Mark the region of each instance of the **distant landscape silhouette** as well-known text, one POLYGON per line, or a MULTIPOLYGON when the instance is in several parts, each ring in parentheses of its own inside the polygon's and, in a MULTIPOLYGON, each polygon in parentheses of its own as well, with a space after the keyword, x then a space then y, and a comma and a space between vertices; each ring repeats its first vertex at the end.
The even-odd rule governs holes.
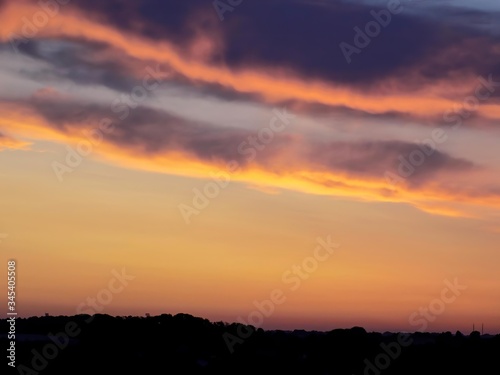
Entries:
MULTIPOLYGON (((499 373, 500 336, 482 335, 476 331, 466 335, 459 332, 431 333, 414 333, 407 336, 408 347, 398 347, 398 333, 367 333, 364 328, 336 329, 326 332, 297 330, 293 331, 265 330, 234 323, 215 322, 185 314, 138 317, 115 317, 99 314, 92 317, 88 315, 31 317, 17 320, 17 368, 11 373, 28 374, 141 374, 154 373, 177 374, 245 374, 266 373, 289 374, 447 374, 453 373, 466 374, 499 373), (248 338, 237 343, 231 352, 224 337, 237 337, 242 332, 250 332, 248 338)), ((7 332, 8 323, 5 319, 0 321, 2 332, 7 332)), ((3 346, 8 347, 7 335, 1 335, 3 346)))

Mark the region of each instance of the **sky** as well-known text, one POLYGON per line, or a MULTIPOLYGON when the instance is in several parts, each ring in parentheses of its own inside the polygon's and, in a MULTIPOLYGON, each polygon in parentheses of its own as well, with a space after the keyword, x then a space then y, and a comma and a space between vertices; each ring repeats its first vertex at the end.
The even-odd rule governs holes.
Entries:
MULTIPOLYGON (((500 116, 500 6, 497 1, 299 0, 188 1, 0 0, 0 250, 3 262, 14 259, 17 265, 17 308, 20 316, 101 313, 124 316, 186 313, 216 321, 253 323, 267 329, 328 329, 362 326, 369 330, 469 331, 483 323, 487 332, 500 333, 500 160, 498 123, 500 116)), ((1 285, 2 305, 6 305, 7 285, 1 285)))

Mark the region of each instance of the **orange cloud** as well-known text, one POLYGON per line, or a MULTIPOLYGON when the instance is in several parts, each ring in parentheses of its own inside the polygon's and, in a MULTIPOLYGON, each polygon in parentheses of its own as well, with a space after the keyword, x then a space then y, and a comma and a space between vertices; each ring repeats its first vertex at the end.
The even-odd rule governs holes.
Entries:
MULTIPOLYGON (((259 190, 274 194, 277 189, 285 189, 310 194, 344 197, 350 199, 379 202, 407 203, 422 211, 432 214, 456 217, 476 217, 471 207, 478 206, 500 209, 500 197, 468 194, 467 192, 453 192, 431 184, 416 189, 403 184, 399 186, 389 186, 382 175, 378 177, 368 176, 360 177, 344 172, 325 170, 314 170, 312 166, 291 158, 284 158, 277 174, 275 164, 272 170, 267 170, 265 166, 254 162, 242 166, 235 172, 228 171, 227 166, 221 162, 202 160, 183 150, 167 149, 154 154, 147 153, 139 146, 124 147, 110 142, 104 137, 102 144, 94 146, 91 157, 128 168, 200 178, 210 178, 213 173, 222 172, 227 173, 233 182, 240 182, 254 186, 258 186, 259 190)), ((61 132, 52 127, 41 117, 21 105, 0 104, 0 108, 4 114, 2 125, 9 133, 70 144, 76 149, 77 144, 86 139, 81 132, 82 128, 67 126, 61 132)), ((63 163, 65 160, 56 160, 63 163)))
MULTIPOLYGON (((243 69, 236 71, 223 66, 208 65, 205 61, 206 56, 221 48, 218 44, 203 37, 197 37, 187 51, 193 51, 194 47, 203 46, 200 52, 189 57, 168 41, 152 41, 88 18, 73 8, 64 8, 49 22, 39 29, 36 36, 81 38, 93 41, 106 43, 126 53, 131 57, 150 62, 165 64, 178 73, 193 81, 198 81, 210 84, 217 84, 244 93, 258 94, 270 101, 298 100, 338 107, 343 107, 375 114, 392 112, 412 115, 416 117, 441 116, 456 105, 456 101, 443 97, 430 95, 431 91, 412 93, 403 91, 390 93, 378 92, 365 93, 342 85, 329 84, 319 81, 302 79, 283 69, 265 70, 243 69)), ((37 6, 16 2, 7 4, 0 16, 0 31, 5 42, 13 32, 19 34, 23 26, 23 17, 32 18, 35 13, 40 10, 37 6)), ((492 119, 500 119, 500 109, 497 105, 489 104, 480 107, 477 113, 492 119)))
POLYGON ((0 133, 0 151, 4 151, 9 149, 24 150, 28 150, 30 145, 33 143, 18 140, 7 135, 0 133))

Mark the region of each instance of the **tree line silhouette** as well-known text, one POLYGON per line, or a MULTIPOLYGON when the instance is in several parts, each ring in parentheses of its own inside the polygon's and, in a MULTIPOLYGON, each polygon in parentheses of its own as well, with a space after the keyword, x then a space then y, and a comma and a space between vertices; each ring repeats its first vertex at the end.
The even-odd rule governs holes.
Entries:
MULTIPOLYGON (((297 330, 293 331, 265 330, 235 323, 215 322, 185 314, 138 317, 116 317, 98 314, 92 317, 88 315, 31 317, 16 320, 16 368, 11 371, 17 374, 82 374, 157 373, 180 374, 251 374, 259 373, 314 374, 388 374, 439 374, 455 372, 464 373, 499 373, 500 336, 480 335, 479 331, 466 335, 459 333, 414 333, 410 335, 412 343, 393 358, 387 368, 381 369, 376 366, 369 366, 381 352, 381 348, 389 347, 399 339, 397 333, 366 332, 364 328, 336 329, 326 332, 297 330), (253 333, 236 345, 232 354, 224 337, 229 334, 237 337, 243 331, 253 333)), ((8 322, 4 318, 0 323, 1 332, 7 332, 8 322)), ((0 341, 8 348, 9 341, 6 334, 1 334, 0 341)))

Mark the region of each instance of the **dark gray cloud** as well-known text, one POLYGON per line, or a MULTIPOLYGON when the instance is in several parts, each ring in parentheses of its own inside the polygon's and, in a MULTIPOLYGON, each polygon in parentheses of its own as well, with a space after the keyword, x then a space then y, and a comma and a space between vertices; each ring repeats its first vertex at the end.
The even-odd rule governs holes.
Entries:
MULTIPOLYGON (((471 27, 468 23, 450 22, 458 16, 476 21, 487 12, 444 5, 422 9, 418 14, 408 11, 392 16, 392 22, 358 55, 353 55, 353 62, 348 65, 339 47, 340 42, 353 43, 355 25, 363 28, 373 17, 370 12, 383 10, 384 6, 368 5, 358 2, 265 0, 245 1, 232 12, 226 14, 226 19, 220 23, 211 1, 195 0, 181 2, 146 0, 134 2, 111 0, 107 2, 74 0, 71 4, 84 10, 88 17, 143 36, 154 41, 169 40, 183 50, 202 29, 207 35, 222 39, 223 49, 209 62, 216 65, 225 65, 235 69, 244 67, 283 68, 306 79, 316 79, 334 84, 343 84, 370 95, 393 90, 410 93, 442 81, 456 82, 457 77, 476 75, 500 77, 500 38, 482 28, 471 27)), ((128 57, 103 59, 101 52, 112 50, 113 46, 70 37, 66 42, 58 40, 33 40, 19 46, 22 53, 50 63, 54 68, 43 69, 33 74, 34 79, 69 79, 77 85, 103 85, 122 92, 129 92, 131 88, 140 83, 137 73, 145 62, 128 57), (99 59, 91 58, 99 54, 99 59)), ((218 96, 226 100, 263 100, 257 95, 241 93, 220 85, 195 82, 197 92, 218 96)), ((169 71, 173 75, 169 78, 170 84, 193 85, 191 79, 169 71)), ((332 111, 327 106, 301 105, 304 111, 332 111)), ((385 113, 381 117, 405 117, 405 114, 385 113)), ((428 123, 439 123, 442 119, 433 117, 428 123)), ((499 89, 492 96, 500 96, 499 89)), ((454 97, 455 93, 450 91, 449 96, 454 97)))
MULTIPOLYGON (((130 111, 129 115, 121 120, 108 108, 94 104, 81 107, 79 103, 50 100, 34 97, 26 104, 46 119, 50 126, 62 132, 67 132, 95 127, 104 118, 112 119, 115 127, 114 131, 106 136, 106 141, 130 151, 153 155, 173 151, 180 151, 191 155, 198 160, 209 163, 237 161, 244 168, 250 160, 267 170, 278 171, 293 171, 294 164, 316 171, 338 172, 363 178, 379 178, 389 171, 396 174, 400 173, 401 164, 410 163, 415 159, 419 163, 409 175, 403 175, 411 187, 418 187, 439 175, 472 170, 476 167, 472 162, 449 155, 441 151, 427 149, 428 155, 418 144, 396 141, 383 141, 329 142, 304 138, 298 139, 288 135, 276 133, 269 146, 259 140, 260 149, 256 149, 248 140, 251 136, 255 137, 259 132, 216 126, 205 123, 189 121, 165 112, 145 107, 138 107, 130 111), (415 153, 425 156, 421 164, 421 158, 415 158, 415 153), (253 152, 247 150, 255 148, 255 158, 249 158, 253 152), (289 165, 282 162, 287 159, 295 161, 289 165), (239 146, 246 141, 244 147, 239 146)), ((404 172, 412 167, 404 166, 404 172)))
MULTIPOLYGON (((112 120, 114 125, 114 131, 106 136, 106 141, 130 150, 134 150, 153 155, 163 153, 167 151, 180 151, 185 152, 200 160, 207 162, 222 161, 227 162, 235 160, 242 166, 247 165, 248 157, 238 152, 238 146, 254 133, 249 131, 222 127, 200 122, 188 121, 168 113, 141 106, 130 110, 129 115, 122 119, 118 118, 121 113, 114 113, 111 108, 95 104, 84 105, 74 102, 63 102, 35 97, 25 104, 39 114, 54 128, 65 133, 81 129, 89 129, 97 127, 101 120, 106 119, 112 120)), ((263 161, 274 152, 268 148, 260 153, 263 161)))
POLYGON ((32 39, 27 43, 18 45, 19 52, 35 59, 49 63, 50 67, 41 69, 34 73, 26 71, 25 75, 37 81, 70 80, 76 85, 102 85, 118 91, 126 92, 136 85, 140 83, 131 73, 131 66, 145 64, 130 58, 126 60, 116 60, 109 58, 92 59, 96 54, 113 48, 105 44, 73 39, 62 41, 50 39, 32 39))
POLYGON ((304 77, 365 87, 381 82, 390 77, 406 78, 406 85, 418 87, 439 78, 454 77, 461 73, 487 74, 500 73, 499 56, 491 47, 500 44, 500 38, 481 28, 473 27, 479 20, 491 17, 491 12, 459 8, 446 4, 436 7, 423 7, 420 13, 408 11, 393 15, 390 24, 382 30, 359 55, 353 55, 353 62, 348 65, 339 46, 340 42, 354 43, 354 26, 362 28, 374 18, 370 12, 386 9, 383 5, 369 5, 355 2, 327 1, 254 0, 244 2, 231 12, 226 13, 225 21, 220 22, 211 1, 200 0, 180 1, 143 0, 136 2, 126 2, 115 0, 104 2, 90 0, 73 3, 95 17, 99 17, 119 28, 132 31, 154 40, 167 39, 182 47, 189 43, 199 30, 222 38, 224 50, 212 58, 212 63, 225 64, 234 68, 253 66, 258 67, 279 67, 289 69, 304 77), (460 56, 435 59, 444 51, 455 46, 463 46, 460 56), (406 73, 413 68, 418 74, 409 78, 406 73), (459 14, 463 22, 454 22, 459 14))
POLYGON ((404 178, 410 186, 416 187, 420 186, 442 174, 469 171, 476 167, 473 163, 467 160, 451 156, 439 150, 423 149, 418 144, 398 141, 366 141, 362 142, 332 142, 313 145, 305 158, 310 161, 313 167, 326 170, 347 171, 353 175, 361 177, 377 177, 384 176, 386 172, 390 172, 397 176, 404 178))

